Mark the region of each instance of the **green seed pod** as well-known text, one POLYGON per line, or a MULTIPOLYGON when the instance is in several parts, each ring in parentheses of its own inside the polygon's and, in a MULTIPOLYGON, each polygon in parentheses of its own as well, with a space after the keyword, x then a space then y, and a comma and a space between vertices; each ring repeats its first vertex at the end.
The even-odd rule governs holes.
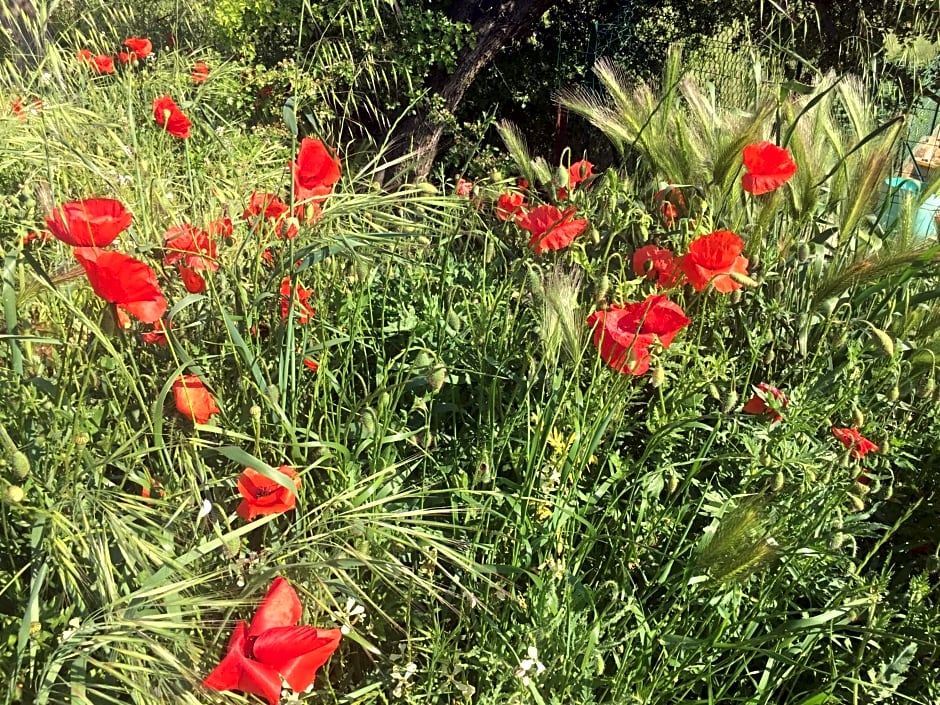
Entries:
POLYGON ((89 443, 90 439, 89 434, 81 432, 73 435, 72 441, 75 446, 80 447, 84 447, 89 443))
POLYGON ((718 388, 714 383, 710 383, 708 389, 710 395, 716 400, 721 400, 721 396, 720 392, 718 388))
POLYGON ((5 502, 12 505, 19 504, 25 499, 25 493, 23 488, 17 485, 9 485, 7 488, 4 498, 5 502))
POLYGON ((439 392, 443 387, 445 383, 447 375, 446 367, 439 365, 427 376, 427 383, 430 389, 435 392, 439 392))
POLYGON ((737 406, 739 399, 738 393, 732 389, 726 395, 723 400, 723 404, 722 409, 724 413, 731 413, 737 406))
POLYGON ((785 477, 783 471, 778 470, 774 477, 774 481, 771 488, 773 492, 778 492, 783 489, 785 482, 785 477))
POLYGON ((252 405, 249 409, 249 414, 251 418, 256 420, 260 419, 262 411, 260 406, 256 405, 252 405))
POLYGON ((29 475, 31 468, 28 457, 20 451, 15 451, 12 455, 12 466, 14 474, 20 479, 24 479, 29 475))

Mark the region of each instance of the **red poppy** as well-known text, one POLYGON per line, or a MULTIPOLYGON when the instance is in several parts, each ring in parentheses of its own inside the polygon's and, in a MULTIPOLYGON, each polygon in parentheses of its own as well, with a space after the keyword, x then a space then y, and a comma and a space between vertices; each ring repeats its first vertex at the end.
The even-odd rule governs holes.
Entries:
POLYGON ((141 334, 141 338, 144 343, 151 344, 156 344, 162 346, 166 346, 168 342, 167 335, 167 331, 173 326, 169 320, 161 320, 154 323, 152 330, 141 334))
POLYGON ((593 329, 593 340, 603 360, 614 369, 623 374, 641 375, 648 371, 650 364, 650 346, 656 343, 667 349, 677 333, 691 322, 680 307, 662 295, 649 296, 644 302, 613 306, 608 310, 594 311, 586 321, 593 329))
POLYGON ((211 236, 227 238, 231 238, 233 234, 233 225, 232 220, 228 217, 223 217, 223 218, 212 220, 206 226, 206 232, 211 236))
POLYGON ((529 189, 529 181, 524 178, 517 178, 517 187, 523 190, 529 189))
POLYGON ((190 137, 191 122, 184 114, 170 96, 164 95, 155 99, 153 103, 153 110, 154 118, 157 124, 175 137, 182 139, 190 137))
POLYGON ((132 37, 125 40, 123 44, 131 50, 136 58, 142 60, 147 59, 153 52, 152 42, 149 39, 132 37))
POLYGON ((469 181, 459 177, 456 188, 456 195, 459 197, 468 197, 471 195, 473 188, 473 183, 469 181))
POLYGON ((238 480, 238 489, 243 498, 236 510, 237 514, 247 521, 251 521, 258 516, 285 512, 294 509, 296 502, 296 492, 300 486, 300 479, 292 467, 284 465, 276 469, 293 483, 294 491, 275 480, 251 468, 245 468, 238 480))
POLYGON ((210 238, 208 233, 189 224, 183 224, 169 229, 165 234, 165 242, 164 247, 169 251, 164 258, 164 264, 169 267, 181 262, 188 268, 192 270, 204 270, 217 271, 219 267, 216 257, 216 242, 210 238))
POLYGON ((533 234, 528 245, 537 254, 541 254, 549 250, 558 250, 570 245, 574 238, 583 232, 587 225, 587 220, 574 220, 575 208, 568 208, 564 212, 552 205, 541 205, 516 218, 519 226, 533 234))
POLYGON ((175 380, 173 384, 174 399, 177 411, 197 423, 207 423, 211 416, 221 412, 212 395, 198 376, 194 375, 183 375, 175 380))
POLYGON ((207 284, 204 278, 196 271, 180 263, 178 268, 183 285, 189 293, 201 293, 205 292, 207 288, 207 284))
POLYGON ((747 145, 743 151, 743 161, 746 172, 742 177, 742 186, 745 191, 754 195, 761 195, 775 190, 786 183, 797 172, 797 166, 788 150, 767 141, 747 145))
POLYGON ((742 256, 743 242, 737 235, 729 231, 716 231, 698 238, 690 243, 687 254, 681 258, 680 266, 696 291, 703 291, 711 282, 718 292, 727 293, 741 288, 741 284, 734 280, 730 275, 734 273, 747 276, 748 259, 742 256))
POLYGON ((94 198, 64 203, 53 211, 50 217, 46 218, 46 225, 55 237, 73 247, 104 247, 112 243, 122 231, 130 225, 133 217, 118 200, 105 198, 94 198))
POLYGON ((688 215, 688 208, 682 190, 674 186, 670 185, 657 192, 654 196, 654 203, 659 204, 660 214, 666 228, 670 229, 674 228, 679 218, 688 215))
POLYGON ((201 83, 207 80, 209 76, 209 66, 204 62, 200 61, 195 63, 192 68, 191 76, 194 83, 201 83))
POLYGON ((506 221, 515 218, 525 207, 525 195, 519 192, 507 192, 500 195, 497 201, 496 214, 499 219, 506 221))
POLYGON ((79 62, 94 66, 94 59, 95 55, 89 50, 84 48, 77 51, 77 59, 79 62))
POLYGON ((100 54, 93 57, 91 64, 97 74, 114 74, 114 66, 112 58, 109 56, 104 54, 100 54))
POLYGON ((133 62, 137 60, 137 56, 133 52, 129 52, 119 51, 116 56, 122 65, 127 64, 133 62))
POLYGON ((585 159, 582 159, 570 165, 569 170, 569 180, 568 178, 569 187, 573 189, 579 184, 593 176, 593 164, 585 159))
POLYGON ((744 413, 769 416, 773 424, 782 420, 782 412, 789 404, 789 399, 780 389, 763 382, 754 387, 755 393, 742 409, 744 413))
POLYGON ((50 233, 44 231, 40 233, 35 232, 31 232, 21 237, 21 244, 24 246, 35 240, 45 241, 50 238, 50 233))
POLYGON ((857 429, 853 428, 843 428, 833 427, 832 431, 835 436, 846 448, 850 450, 851 457, 857 459, 861 459, 870 452, 877 452, 880 448, 868 439, 861 435, 857 429))
POLYGON ((329 151, 319 139, 304 138, 301 142, 298 153, 296 162, 289 162, 293 177, 294 200, 298 202, 309 201, 322 201, 330 194, 335 183, 339 181, 341 175, 340 162, 329 151))
POLYGON ((668 249, 660 248, 654 245, 646 245, 636 250, 632 261, 634 272, 638 276, 657 280, 657 285, 664 288, 676 285, 681 278, 682 274, 672 252, 668 249))
POLYGON ((204 679, 203 686, 218 691, 238 691, 254 694, 266 699, 269 705, 276 705, 280 701, 282 679, 296 692, 302 692, 314 683, 316 673, 338 647, 343 633, 338 629, 322 629, 306 626, 295 626, 302 616, 302 606, 295 591, 285 579, 278 577, 273 582, 250 625, 242 621, 238 621, 223 661, 204 679))
POLYGON ((25 120, 25 110, 23 106, 23 101, 21 97, 17 97, 11 105, 11 112, 21 120, 25 120))
POLYGON ((309 357, 305 357, 302 362, 305 367, 313 372, 317 372, 319 368, 318 362, 309 357))
POLYGON ((145 323, 154 323, 162 317, 167 307, 167 302, 158 285, 155 272, 146 264, 132 257, 118 252, 106 251, 93 247, 77 247, 73 251, 76 258, 85 270, 91 286, 97 295, 107 301, 116 305, 145 323))
MULTIPOLYGON (((294 320, 299 324, 305 324, 315 315, 315 311, 307 302, 313 291, 305 288, 297 281, 293 298, 294 320)), ((285 276, 282 280, 280 287, 281 315, 283 320, 287 320, 290 311, 291 301, 291 281, 289 276, 285 276)))
MULTIPOLYGON (((288 218, 290 207, 285 203, 274 193, 254 191, 251 196, 249 205, 242 214, 242 220, 260 216, 272 226, 277 236, 282 239, 290 239, 298 235, 299 229, 295 221, 288 218)), ((258 227, 260 223, 256 222, 254 227, 258 227)))

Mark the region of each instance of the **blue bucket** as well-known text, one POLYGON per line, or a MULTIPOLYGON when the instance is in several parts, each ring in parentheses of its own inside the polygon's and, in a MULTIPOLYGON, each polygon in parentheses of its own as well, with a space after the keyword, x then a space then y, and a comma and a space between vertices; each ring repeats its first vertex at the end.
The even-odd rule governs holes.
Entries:
MULTIPOLYGON (((921 181, 907 177, 894 177, 885 180, 885 184, 889 190, 890 201, 886 219, 886 229, 890 229, 900 215, 902 207, 906 207, 906 201, 916 199, 923 185, 921 181)), ((919 238, 937 238, 938 232, 935 217, 940 208, 940 195, 929 196, 915 213, 912 234, 919 238)))

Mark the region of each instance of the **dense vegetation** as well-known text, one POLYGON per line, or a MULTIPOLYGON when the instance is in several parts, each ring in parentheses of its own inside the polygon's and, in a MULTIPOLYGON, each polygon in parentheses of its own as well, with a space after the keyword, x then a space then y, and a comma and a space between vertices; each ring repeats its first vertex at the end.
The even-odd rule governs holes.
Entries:
MULTIPOLYGON (((715 48, 663 49, 641 80, 609 59, 596 62, 589 82, 554 82, 549 67, 530 61, 540 83, 525 100, 548 113, 547 92, 586 127, 558 155, 522 120, 481 122, 441 153, 428 181, 393 179, 409 156, 384 136, 426 95, 417 84, 455 66, 473 34, 434 5, 420 37, 417 6, 221 1, 211 8, 161 2, 138 10, 65 2, 48 19, 49 43, 35 65, 10 54, 0 79, 0 254, 2 261, 0 449, 0 691, 9 703, 309 702, 314 703, 936 703, 940 632, 937 483, 940 323, 936 225, 927 208, 940 174, 911 190, 886 190, 909 120, 894 110, 921 95, 879 103, 872 75, 793 73, 770 41, 725 51, 726 62, 747 56, 751 70, 718 87, 694 78, 715 48), (412 37, 394 58, 375 38, 412 37)), ((488 109, 493 82, 485 75, 460 106, 488 109)), ((558 7, 543 17, 550 36, 565 24, 558 7)), ((583 71, 573 61, 557 63, 571 79, 583 71)))

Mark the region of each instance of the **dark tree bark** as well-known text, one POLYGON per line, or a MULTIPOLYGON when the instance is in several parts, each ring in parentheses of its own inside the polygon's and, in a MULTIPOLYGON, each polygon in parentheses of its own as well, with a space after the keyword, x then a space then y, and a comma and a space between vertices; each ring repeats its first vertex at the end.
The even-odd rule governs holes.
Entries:
MULTIPOLYGON (((489 64, 499 51, 530 28, 557 0, 455 0, 446 14, 453 20, 471 23, 476 40, 474 45, 463 50, 459 56, 453 73, 433 75, 428 83, 431 94, 439 96, 445 110, 453 113, 480 71, 489 64)), ((422 105, 415 115, 404 121, 395 134, 396 149, 392 157, 410 156, 396 180, 411 178, 419 180, 426 178, 429 173, 445 129, 443 124, 434 118, 426 105, 422 105)))
POLYGON ((43 47, 44 31, 40 24, 37 8, 33 0, 7 0, 0 8, 0 28, 8 40, 16 62, 19 67, 24 69, 37 66, 43 55, 43 47))

